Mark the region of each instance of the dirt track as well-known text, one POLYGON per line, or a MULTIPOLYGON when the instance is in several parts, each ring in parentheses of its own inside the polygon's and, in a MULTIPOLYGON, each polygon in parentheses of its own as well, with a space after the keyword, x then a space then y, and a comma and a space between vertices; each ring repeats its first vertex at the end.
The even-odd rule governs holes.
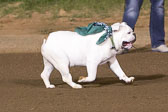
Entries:
MULTIPOLYGON (((167 60, 168 54, 153 53, 143 48, 124 55, 120 55, 117 57, 124 71, 130 76, 135 76, 136 79, 133 85, 126 85, 120 81, 115 76, 109 69, 107 65, 103 65, 99 67, 98 72, 97 79, 95 82, 88 84, 82 84, 85 88, 77 90, 70 88, 68 85, 62 82, 60 75, 56 70, 52 73, 51 81, 56 85, 56 89, 46 89, 41 79, 40 78, 40 74, 43 68, 41 55, 38 53, 28 54, 1 54, 0 57, 0 75, 0 112, 167 112, 168 108, 168 66, 168 62, 167 60)), ((85 67, 74 67, 70 70, 73 76, 73 80, 77 80, 80 75, 86 75, 86 71, 85 67)))
MULTIPOLYGON (((43 20, 39 14, 34 16, 30 19, 14 19, 9 17, 0 19, 0 91, 0 112, 167 112, 168 108, 168 57, 168 53, 154 53, 150 51, 150 39, 148 30, 149 16, 141 17, 139 19, 136 28, 137 40, 135 45, 138 48, 127 54, 117 56, 118 59, 124 71, 130 76, 135 76, 136 79, 133 85, 126 85, 117 78, 110 70, 107 65, 99 66, 96 82, 83 84, 84 88, 77 90, 71 88, 66 84, 62 82, 60 75, 56 70, 52 73, 51 81, 56 85, 56 89, 46 89, 40 77, 40 74, 43 68, 42 58, 40 54, 40 47, 45 34, 51 31, 62 30, 72 30, 77 26, 83 26, 94 21, 101 21, 110 24, 121 21, 121 15, 116 17, 100 19, 96 18, 89 19, 85 18, 85 19, 78 18, 71 21, 65 18, 61 18, 57 20, 51 20, 49 19, 43 20)), ((73 76, 73 80, 76 81, 82 75, 86 75, 86 71, 85 67, 74 67, 70 69, 73 76)), ((167 40, 168 28, 168 20, 166 16, 165 21, 166 40, 167 40)), ((43 15, 42 15, 44 17, 48 17, 43 15)))

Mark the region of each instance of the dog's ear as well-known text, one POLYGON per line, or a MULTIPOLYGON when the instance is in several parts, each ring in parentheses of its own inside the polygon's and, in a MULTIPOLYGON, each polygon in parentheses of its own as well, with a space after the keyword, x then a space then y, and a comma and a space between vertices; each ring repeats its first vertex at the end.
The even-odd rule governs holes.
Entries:
POLYGON ((116 23, 112 25, 111 24, 112 30, 113 31, 115 32, 118 31, 120 27, 120 23, 116 23))
POLYGON ((126 22, 122 22, 121 25, 125 25, 124 26, 128 24, 126 22))

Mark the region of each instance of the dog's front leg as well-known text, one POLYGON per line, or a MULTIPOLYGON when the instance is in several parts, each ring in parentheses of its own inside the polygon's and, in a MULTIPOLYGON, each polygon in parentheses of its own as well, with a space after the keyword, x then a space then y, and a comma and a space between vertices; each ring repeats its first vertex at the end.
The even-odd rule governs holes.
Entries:
POLYGON ((125 81, 127 83, 132 83, 133 82, 135 78, 133 77, 127 77, 126 75, 121 68, 119 64, 117 59, 115 58, 117 57, 112 57, 109 62, 110 62, 110 68, 119 78, 121 80, 125 81))
POLYGON ((81 76, 78 81, 79 82, 91 82, 95 80, 96 78, 97 68, 98 64, 92 62, 88 62, 90 63, 87 63, 87 68, 88 76, 87 77, 81 76))

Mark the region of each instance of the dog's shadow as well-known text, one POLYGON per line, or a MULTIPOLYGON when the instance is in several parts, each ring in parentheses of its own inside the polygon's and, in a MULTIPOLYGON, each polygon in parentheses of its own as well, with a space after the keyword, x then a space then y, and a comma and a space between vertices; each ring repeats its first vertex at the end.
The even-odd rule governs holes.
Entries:
POLYGON ((157 83, 158 82, 163 80, 159 80, 165 78, 168 76, 161 74, 155 74, 153 75, 136 75, 135 78, 134 82, 130 84, 126 84, 124 81, 120 81, 117 77, 101 77, 97 78, 94 82, 88 83, 80 83, 85 87, 99 87, 111 85, 119 86, 126 85, 132 85, 137 86, 146 84, 155 83, 157 79, 157 83))
MULTIPOLYGON (((99 87, 111 85, 117 86, 128 85, 122 81, 121 81, 116 77, 98 77, 94 82, 88 83, 79 83, 81 84, 85 87, 83 88, 98 87, 99 87)), ((153 83, 156 83, 160 81, 161 82, 162 80, 161 79, 165 78, 168 76, 161 74, 156 74, 152 75, 137 75, 135 76, 135 80, 133 84, 130 85, 134 85, 139 86, 141 85, 153 83)), ((43 81, 40 79, 31 79, 27 80, 21 79, 16 79, 18 80, 14 80, 11 82, 17 85, 26 86, 32 87, 43 88, 45 87, 43 81)), ((61 81, 63 80, 59 79, 51 79, 51 82, 56 85, 56 87, 62 88, 67 87, 67 84, 61 81)), ((77 79, 75 79, 75 82, 77 82, 77 79)))
POLYGON ((16 79, 11 81, 14 85, 23 86, 36 87, 43 87, 44 85, 44 84, 41 79, 16 79))

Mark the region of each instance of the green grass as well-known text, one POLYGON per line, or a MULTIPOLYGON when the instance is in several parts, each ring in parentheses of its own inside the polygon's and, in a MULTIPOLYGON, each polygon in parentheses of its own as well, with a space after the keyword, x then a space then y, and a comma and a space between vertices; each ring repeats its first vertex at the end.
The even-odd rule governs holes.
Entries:
MULTIPOLYGON (((70 12, 75 11, 77 12, 71 15, 73 17, 86 17, 105 16, 109 16, 115 12, 117 11, 119 13, 123 12, 124 8, 124 0, 0 0, 0 17, 7 16, 5 15, 12 14, 17 16, 15 17, 31 17, 31 15, 33 12, 37 12, 41 13, 50 12, 53 14, 53 17, 59 17, 59 13, 60 9, 65 11, 68 13, 72 13, 70 12)), ((150 8, 150 0, 144 0, 142 10, 146 11, 147 10, 150 8)), ((165 0, 165 8, 167 8, 168 6, 168 0, 165 0)))

